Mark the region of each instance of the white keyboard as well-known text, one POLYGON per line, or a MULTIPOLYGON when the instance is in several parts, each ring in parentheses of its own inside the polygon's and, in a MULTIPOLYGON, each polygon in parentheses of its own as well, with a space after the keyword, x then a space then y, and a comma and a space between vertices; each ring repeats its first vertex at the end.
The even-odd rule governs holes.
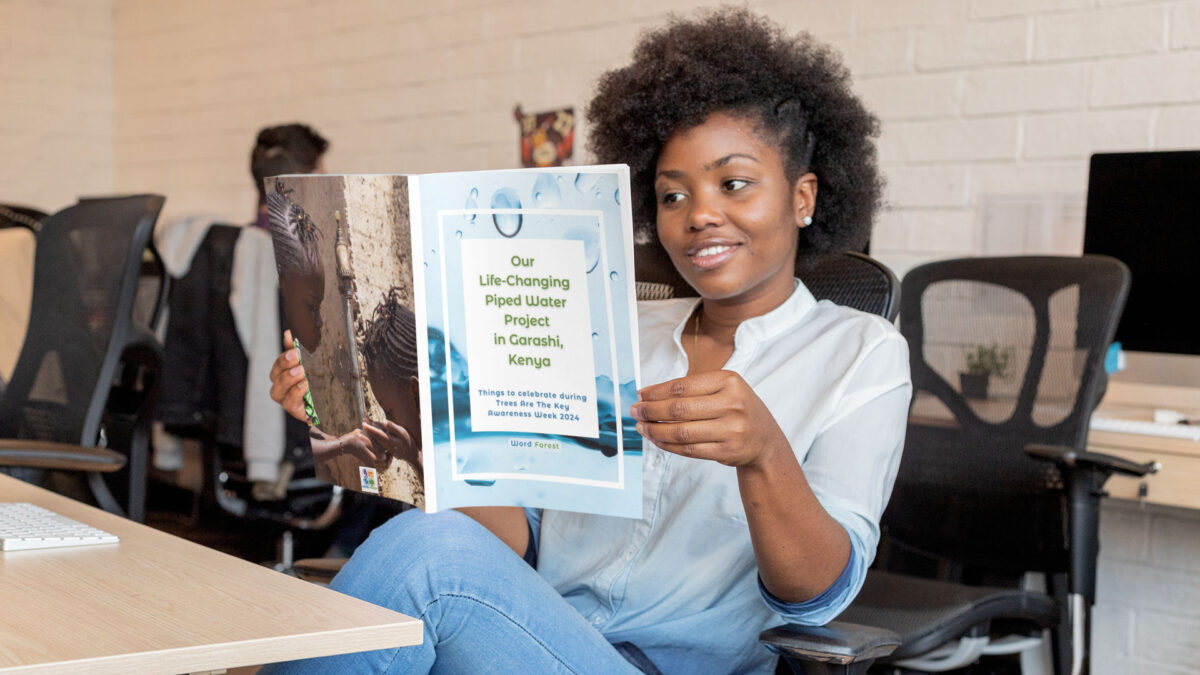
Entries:
POLYGON ((1183 439, 1200 443, 1200 426, 1196 425, 1172 424, 1167 424, 1143 420, 1133 420, 1092 416, 1090 427, 1093 430, 1183 439))
POLYGON ((0 551, 8 551, 117 543, 118 537, 109 533, 84 524, 33 504, 16 502, 0 502, 0 551))

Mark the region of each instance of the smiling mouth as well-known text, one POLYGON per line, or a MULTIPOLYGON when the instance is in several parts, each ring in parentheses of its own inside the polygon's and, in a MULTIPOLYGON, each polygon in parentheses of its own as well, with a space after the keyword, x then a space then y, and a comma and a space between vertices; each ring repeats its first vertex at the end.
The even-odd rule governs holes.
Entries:
POLYGON ((694 265, 701 269, 713 269, 723 264, 732 257, 738 245, 710 245, 699 249, 693 253, 688 253, 694 265))

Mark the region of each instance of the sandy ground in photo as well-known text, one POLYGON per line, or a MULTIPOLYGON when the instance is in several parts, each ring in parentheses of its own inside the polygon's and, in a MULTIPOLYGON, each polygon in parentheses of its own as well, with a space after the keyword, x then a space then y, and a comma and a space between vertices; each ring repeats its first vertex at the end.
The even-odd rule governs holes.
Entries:
MULTIPOLYGON (((381 304, 392 287, 399 288, 402 301, 410 309, 414 308, 407 188, 406 178, 397 176, 347 176, 345 183, 346 223, 348 229, 358 302, 358 315, 355 328, 361 372, 367 373, 362 347, 366 330, 377 306, 381 304)), ((393 459, 390 466, 380 476, 381 494, 423 507, 424 502, 423 478, 408 463, 393 459)), ((368 377, 364 387, 368 419, 384 420, 384 413, 371 392, 368 377)))

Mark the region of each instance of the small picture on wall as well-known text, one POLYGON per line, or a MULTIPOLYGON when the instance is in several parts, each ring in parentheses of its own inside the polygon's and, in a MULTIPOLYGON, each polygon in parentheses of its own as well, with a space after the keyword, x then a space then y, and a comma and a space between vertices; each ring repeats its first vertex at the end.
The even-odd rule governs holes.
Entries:
POLYGON ((527 168, 536 167, 559 166, 572 156, 575 120, 573 108, 569 107, 552 111, 526 114, 518 104, 514 110, 514 116, 520 127, 520 149, 522 166, 527 168))

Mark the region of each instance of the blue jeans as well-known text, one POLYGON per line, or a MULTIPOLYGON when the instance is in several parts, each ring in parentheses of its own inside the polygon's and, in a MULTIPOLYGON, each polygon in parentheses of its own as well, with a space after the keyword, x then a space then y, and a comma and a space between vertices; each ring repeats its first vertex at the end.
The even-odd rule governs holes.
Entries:
POLYGON ((373 531, 330 585, 333 589, 423 620, 422 645, 336 656, 267 666, 261 674, 332 673, 640 673, 633 665, 524 561, 485 528, 461 513, 449 511, 431 515, 410 509, 373 531))

